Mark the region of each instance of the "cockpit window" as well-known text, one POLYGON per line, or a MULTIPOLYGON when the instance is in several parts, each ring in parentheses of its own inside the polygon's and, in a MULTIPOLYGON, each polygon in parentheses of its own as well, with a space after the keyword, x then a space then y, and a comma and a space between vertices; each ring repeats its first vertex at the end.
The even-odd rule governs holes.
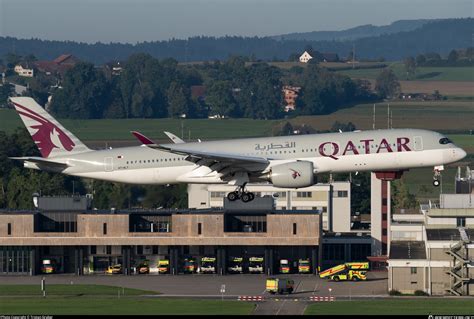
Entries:
POLYGON ((448 138, 444 137, 446 138, 441 138, 439 141, 439 143, 444 145, 447 144, 452 143, 452 141, 448 138))

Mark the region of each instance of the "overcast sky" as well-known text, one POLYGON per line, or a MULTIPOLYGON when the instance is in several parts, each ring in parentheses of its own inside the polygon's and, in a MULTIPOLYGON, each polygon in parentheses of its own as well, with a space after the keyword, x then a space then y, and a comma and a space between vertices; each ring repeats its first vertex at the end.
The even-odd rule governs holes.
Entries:
POLYGON ((0 0, 0 36, 13 36, 21 38, 36 38, 56 40, 69 40, 87 42, 125 42, 134 43, 143 41, 166 40, 172 38, 185 38, 198 35, 222 36, 227 35, 259 36, 283 34, 293 32, 340 30, 364 24, 385 25, 397 20, 404 19, 473 17, 473 0, 275 0, 107 0, 0 0))

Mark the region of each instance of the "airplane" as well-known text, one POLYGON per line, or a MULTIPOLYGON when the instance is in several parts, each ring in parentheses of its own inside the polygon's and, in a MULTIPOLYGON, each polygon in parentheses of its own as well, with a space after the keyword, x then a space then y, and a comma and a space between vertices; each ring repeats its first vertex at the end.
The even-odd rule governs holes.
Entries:
POLYGON ((231 202, 240 199, 245 203, 253 200, 255 195, 244 188, 248 182, 271 182, 275 187, 288 188, 302 188, 316 184, 316 174, 329 173, 370 171, 381 172, 402 172, 411 168, 434 167, 433 186, 440 186, 439 176, 445 165, 461 160, 466 156, 466 152, 457 146, 447 137, 434 131, 415 129, 389 129, 333 133, 254 138, 213 141, 186 142, 171 133, 166 133, 173 143, 159 144, 136 131, 131 132, 143 145, 99 150, 90 149, 66 129, 30 97, 11 97, 11 101, 40 151, 42 156, 12 157, 22 162, 28 168, 94 179, 132 184, 157 184, 162 185, 182 183, 213 184, 227 183, 236 186, 236 190, 226 195, 231 202))

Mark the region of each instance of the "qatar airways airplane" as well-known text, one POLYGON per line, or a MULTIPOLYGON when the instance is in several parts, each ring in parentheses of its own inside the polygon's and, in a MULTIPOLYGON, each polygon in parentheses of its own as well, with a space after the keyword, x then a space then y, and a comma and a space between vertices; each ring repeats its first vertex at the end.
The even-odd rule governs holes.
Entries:
POLYGON ((229 200, 240 199, 245 202, 251 201, 255 195, 245 190, 245 185, 249 182, 268 181, 277 187, 288 188, 301 188, 313 185, 317 174, 327 172, 355 172, 359 171, 398 172, 413 168, 434 166, 435 172, 433 184, 439 186, 438 176, 444 165, 461 160, 466 156, 466 152, 452 143, 448 138, 436 132, 417 129, 393 129, 291 136, 269 137, 186 143, 171 133, 164 132, 173 140, 171 144, 158 144, 138 132, 131 132, 142 144, 141 146, 99 150, 91 150, 58 122, 30 97, 16 97, 10 99, 41 153, 42 157, 15 157, 14 159, 23 161, 25 167, 87 178, 134 184, 171 184, 182 183, 215 184, 228 183, 236 186, 236 191, 227 194, 229 200))

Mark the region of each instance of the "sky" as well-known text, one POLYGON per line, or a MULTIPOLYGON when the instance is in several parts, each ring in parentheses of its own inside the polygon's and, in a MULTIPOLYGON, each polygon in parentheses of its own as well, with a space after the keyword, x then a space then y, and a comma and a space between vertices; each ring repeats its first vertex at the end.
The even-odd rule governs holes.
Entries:
POLYGON ((193 36, 205 35, 210 36, 238 35, 245 36, 262 36, 284 34, 294 32, 341 30, 364 24, 386 25, 397 20, 406 19, 458 18, 473 16, 474 0, 235 0, 38 0, 0 0, 0 36, 11 36, 21 38, 36 38, 52 40, 67 40, 94 43, 99 41, 107 43, 112 42, 133 43, 146 41, 167 40, 173 38, 184 39, 193 36))

